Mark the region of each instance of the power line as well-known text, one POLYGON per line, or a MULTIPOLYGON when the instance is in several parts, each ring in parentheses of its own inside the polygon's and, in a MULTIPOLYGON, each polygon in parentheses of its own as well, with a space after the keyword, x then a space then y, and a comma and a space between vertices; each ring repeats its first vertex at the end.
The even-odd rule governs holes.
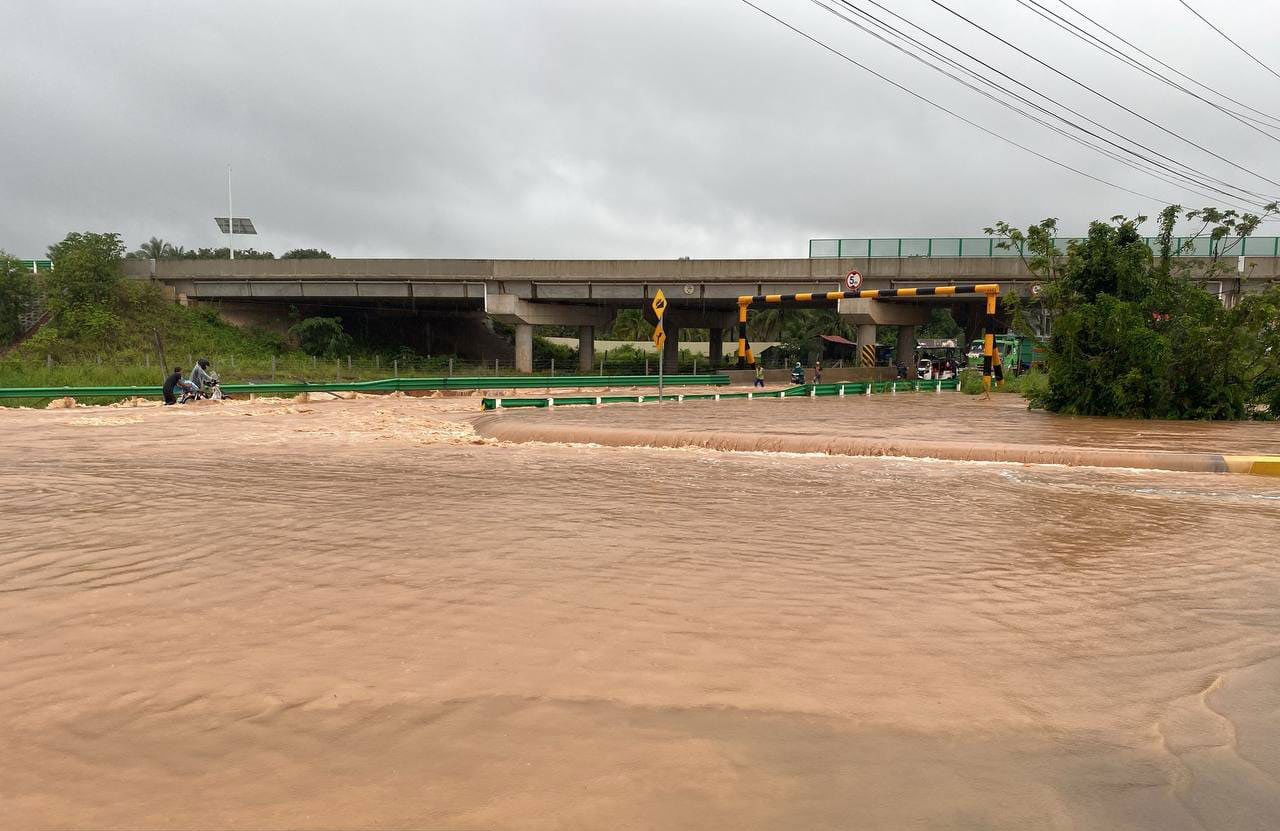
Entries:
POLYGON ((1197 11, 1184 0, 1178 1, 1193 14, 1239 50, 1264 69, 1278 78, 1280 78, 1280 74, 1251 53, 1197 11))
MULTIPOLYGON (((1146 164, 1154 165, 1175 176, 1179 176, 1195 185, 1208 188, 1229 199, 1250 202, 1249 198, 1223 190, 1180 171, 1152 160, 1141 154, 1089 130, 982 75, 933 49, 917 39, 863 10, 857 8, 847 0, 838 0, 844 7, 899 38, 916 46, 932 57, 964 73, 978 81, 1066 125, 1135 157, 1146 164)), ((1210 199, 1221 198, 1190 187, 1184 182, 1169 178, 1159 170, 1153 170, 1119 154, 1081 138, 971 84, 924 58, 874 32, 827 5, 826 0, 810 0, 829 13, 967 88, 1060 135, 1134 169, 1177 187, 1210 199)), ((1084 116, 1036 92, 1047 100, 1083 118, 1084 116)), ((1260 207, 1262 203, 1251 203, 1260 207)))
POLYGON ((929 0, 933 4, 1033 61, 1090 93, 1106 101, 1165 133, 1204 152, 1229 165, 1276 186, 1280 186, 1280 182, 1241 165, 1209 149, 1146 117, 1112 98, 1051 65, 995 33, 973 20, 961 14, 938 0, 929 0))
POLYGON ((1275 122, 1280 122, 1280 117, 1262 111, 1231 97, 1225 93, 1188 75, 1148 52, 1104 25, 1100 23, 1065 0, 1058 0, 1059 3, 1094 26, 1123 44, 1191 83, 1218 97, 1235 104, 1257 115, 1275 122))
POLYGON ((1204 97, 1130 57, 1091 33, 1034 0, 1016 0, 1019 4, 1056 26, 1093 47, 1143 73, 1216 109, 1258 133, 1280 144, 1280 137, 1264 130, 1253 122, 1256 120, 1238 113, 1204 97))
MULTIPOLYGON (((1233 200, 1241 201, 1261 207, 1260 194, 1211 176, 1125 136, 1009 75, 874 0, 869 3, 950 49, 1045 101, 1114 136, 1176 166, 1172 167, 1096 133, 1038 104, 948 57, 867 11, 856 7, 850 0, 837 0, 848 10, 953 67, 1048 116, 1060 121, 1069 128, 1084 133, 1148 164, 1233 200), (1213 183, 1223 186, 1231 190, 1224 190, 1213 183)), ((1168 182, 1164 177, 1100 147, 1074 136, 1067 137, 1130 166, 1168 182)), ((968 84, 898 45, 889 45, 973 90, 968 84)), ((810 0, 835 16, 887 43, 883 38, 821 3, 810 0)), ((1000 99, 993 99, 1002 105, 1057 132, 1062 131, 1000 99)), ((1212 199, 1221 198, 1188 188, 1199 195, 1212 199)), ((1169 182, 1181 188, 1187 188, 1185 182, 1169 182)), ((975 90, 987 97, 992 97, 983 91, 975 90)))
POLYGON ((1097 182, 1153 202, 1170 204, 1174 201, 1163 199, 1138 192, 1080 170, 1021 144, 995 131, 981 125, 893 80, 762 8, 749 0, 740 0, 746 5, 821 48, 919 100, 987 134, 1057 166, 1097 182))

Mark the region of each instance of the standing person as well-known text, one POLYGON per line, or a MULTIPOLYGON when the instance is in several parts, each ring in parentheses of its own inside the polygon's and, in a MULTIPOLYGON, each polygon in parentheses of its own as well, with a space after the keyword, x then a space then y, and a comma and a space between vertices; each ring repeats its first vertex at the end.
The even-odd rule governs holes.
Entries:
POLYGON ((816 384, 821 383, 822 366, 820 358, 815 361, 814 374, 814 379, 813 383, 816 384))
POLYGON ((756 362, 755 373, 754 387, 764 387, 764 368, 762 362, 756 362))
POLYGON ((175 393, 175 389, 179 384, 181 380, 181 367, 174 367, 172 373, 165 378, 162 389, 163 397, 165 405, 172 405, 177 403, 177 399, 175 393))

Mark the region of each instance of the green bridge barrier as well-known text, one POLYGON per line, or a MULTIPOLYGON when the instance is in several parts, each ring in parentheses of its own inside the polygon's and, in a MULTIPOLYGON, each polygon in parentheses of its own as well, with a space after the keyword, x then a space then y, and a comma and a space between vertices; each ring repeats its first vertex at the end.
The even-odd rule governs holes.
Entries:
MULTIPOLYGON (((392 378, 370 381, 311 383, 302 382, 222 384, 223 391, 230 395, 250 393, 268 396, 293 395, 306 392, 382 392, 405 391, 637 386, 657 386, 657 375, 593 375, 552 377, 532 376, 493 376, 414 378, 392 378)), ((158 398, 162 396, 161 385, 149 386, 43 387, 22 387, 0 388, 0 398, 48 399, 65 397, 84 398, 158 398)), ((670 386, 720 386, 729 384, 729 376, 721 374, 665 376, 664 383, 670 386)))
MULTIPOLYGON (((892 394, 896 392, 915 392, 956 391, 960 382, 954 378, 940 381, 907 380, 864 382, 843 382, 799 385, 780 390, 718 393, 670 394, 664 396, 664 401, 725 400, 738 399, 811 397, 867 395, 869 385, 871 394, 892 394)), ((486 397, 482 399, 483 409, 490 410, 513 408, 655 402, 657 394, 638 394, 625 395, 524 397, 486 397)))

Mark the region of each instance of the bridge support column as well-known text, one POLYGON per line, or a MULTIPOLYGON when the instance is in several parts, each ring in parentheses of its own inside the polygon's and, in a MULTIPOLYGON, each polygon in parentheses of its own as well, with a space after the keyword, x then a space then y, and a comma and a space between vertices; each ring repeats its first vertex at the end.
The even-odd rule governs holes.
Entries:
POLYGON ((666 338, 663 350, 664 374, 677 374, 679 370, 678 360, 679 356, 679 322, 672 314, 669 308, 663 322, 666 338))
POLYGON ((874 362, 876 339, 876 324, 857 324, 857 340, 859 359, 858 366, 873 366, 874 362), (868 360, 868 348, 870 352, 870 360, 868 360))
POLYGON ((896 351, 898 363, 906 367, 908 378, 917 378, 916 361, 916 326, 900 325, 898 329, 896 351))
POLYGON ((529 373, 533 371, 533 325, 526 323, 515 323, 515 368, 517 372, 529 373))
POLYGON ((580 326, 580 338, 585 330, 589 330, 586 353, 593 354, 594 326, 608 326, 614 315, 613 309, 594 306, 533 302, 508 294, 495 294, 488 297, 488 314, 497 320, 515 327, 515 354, 517 371, 532 372, 532 349, 533 327, 537 325, 580 326))
POLYGON ((721 365, 723 361, 723 328, 717 327, 711 327, 709 330, 709 362, 712 369, 718 369, 721 365))
POLYGON ((594 341, 595 327, 591 325, 580 325, 578 339, 579 361, 579 374, 587 374, 594 368, 594 341))

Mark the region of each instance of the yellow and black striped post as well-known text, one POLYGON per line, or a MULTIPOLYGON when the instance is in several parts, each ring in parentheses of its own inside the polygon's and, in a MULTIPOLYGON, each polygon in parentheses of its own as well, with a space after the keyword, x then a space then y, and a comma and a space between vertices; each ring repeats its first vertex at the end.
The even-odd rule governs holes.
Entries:
MULTIPOLYGON (((999 284, 964 284, 943 286, 911 288, 785 294, 743 295, 738 297, 739 315, 738 368, 756 363, 747 341, 747 309, 754 303, 773 303, 838 301, 844 299, 883 299, 901 297, 947 296, 981 294, 987 297, 987 312, 985 321, 984 356, 984 388, 990 388, 991 358, 993 350, 993 340, 995 304, 999 289, 999 284)), ((864 346, 859 355, 859 364, 865 366, 875 366, 875 348, 871 345, 869 359, 864 346)), ((995 364, 998 380, 1002 377, 997 356, 995 364)))
POLYGON ((864 344, 860 349, 860 356, 859 365, 863 367, 873 367, 876 363, 876 348, 874 344, 864 344))
POLYGON ((998 386, 1003 381, 1003 372, 1000 357, 994 343, 994 335, 997 292, 987 293, 984 321, 983 356, 983 384, 984 392, 989 392, 992 386, 992 377, 994 372, 995 385, 998 386))

